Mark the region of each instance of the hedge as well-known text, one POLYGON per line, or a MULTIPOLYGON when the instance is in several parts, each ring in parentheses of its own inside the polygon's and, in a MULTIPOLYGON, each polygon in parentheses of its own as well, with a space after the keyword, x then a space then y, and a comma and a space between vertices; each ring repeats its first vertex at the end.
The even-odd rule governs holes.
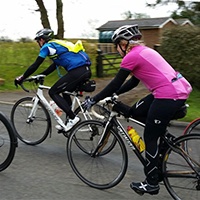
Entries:
POLYGON ((192 27, 183 27, 179 28, 175 28, 170 30, 166 30, 163 34, 162 42, 160 48, 159 46, 159 51, 163 56, 176 70, 181 72, 187 79, 192 85, 192 86, 197 88, 200 89, 200 35, 200 28, 196 27, 190 28, 192 27))

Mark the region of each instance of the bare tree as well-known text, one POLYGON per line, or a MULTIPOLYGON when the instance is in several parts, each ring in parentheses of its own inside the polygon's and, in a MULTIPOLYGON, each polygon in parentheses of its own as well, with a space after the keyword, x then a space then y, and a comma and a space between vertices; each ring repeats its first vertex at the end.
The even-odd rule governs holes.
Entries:
POLYGON ((57 38, 62 39, 64 36, 64 28, 63 13, 62 15, 63 11, 63 5, 62 0, 56 0, 56 8, 57 6, 56 13, 58 27, 57 34, 57 38))
MULTIPOLYGON (((57 25, 58 29, 57 27, 57 35, 54 36, 57 38, 62 39, 64 36, 64 28, 63 13, 62 15, 63 11, 63 5, 62 0, 56 0, 56 11, 57 25)), ((51 30, 51 27, 48 16, 48 13, 43 1, 44 0, 35 0, 39 8, 35 11, 39 11, 40 13, 42 26, 45 28, 50 28, 51 30)))
POLYGON ((35 11, 39 11, 40 12, 40 16, 41 22, 44 28, 51 28, 50 23, 48 17, 47 11, 44 5, 43 0, 35 0, 39 8, 35 11))
POLYGON ((127 11, 123 13, 122 12, 122 16, 125 20, 130 19, 135 19, 146 18, 150 18, 150 16, 144 13, 132 13, 131 11, 127 11))
POLYGON ((134 16, 133 15, 130 10, 127 11, 121 14, 122 16, 125 20, 130 19, 134 16))

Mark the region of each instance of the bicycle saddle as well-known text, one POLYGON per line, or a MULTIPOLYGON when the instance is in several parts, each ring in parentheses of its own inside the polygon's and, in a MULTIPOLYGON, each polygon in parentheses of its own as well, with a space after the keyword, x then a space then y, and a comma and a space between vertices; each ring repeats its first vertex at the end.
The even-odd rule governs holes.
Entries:
POLYGON ((179 119, 185 117, 187 113, 187 109, 189 106, 190 105, 186 104, 182 106, 174 115, 172 119, 179 119))
POLYGON ((96 88, 96 84, 95 80, 84 80, 86 81, 82 82, 77 86, 77 90, 80 91, 89 92, 93 92, 96 88))

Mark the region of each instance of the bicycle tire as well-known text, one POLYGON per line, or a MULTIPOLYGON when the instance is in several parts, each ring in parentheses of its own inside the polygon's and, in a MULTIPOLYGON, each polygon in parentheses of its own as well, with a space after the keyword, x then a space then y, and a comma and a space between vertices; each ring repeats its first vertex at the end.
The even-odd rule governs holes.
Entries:
MULTIPOLYGON (((192 133, 196 134, 200 134, 200 118, 198 118, 194 120, 189 123, 185 129, 183 133, 183 135, 194 134, 192 133)), ((185 146, 183 146, 186 151, 189 152, 188 149, 187 151, 188 146, 186 141, 183 145, 185 146)))
MULTIPOLYGON (((95 109, 100 115, 101 116, 107 117, 109 115, 108 111, 102 106, 97 104, 95 105, 94 105, 96 109, 95 109)), ((110 152, 114 147, 116 143, 116 139, 117 138, 113 137, 113 140, 107 148, 104 148, 102 152, 101 151, 101 155, 104 155, 110 152)), ((98 120, 102 120, 102 118, 100 119, 99 117, 98 119, 95 117, 90 113, 86 113, 86 114, 88 117, 88 119, 92 119, 92 118, 96 120, 96 119, 98 120)), ((79 116, 80 116, 81 110, 81 109, 79 106, 75 111, 74 113, 79 116)), ((84 148, 82 148, 80 142, 79 144, 77 140, 77 146, 79 146, 81 150, 82 149, 84 152, 84 148)))
POLYGON ((7 117, 1 112, 0 113, 0 151, 0 171, 2 171, 4 170, 10 165, 14 158, 16 150, 17 144, 17 138, 14 132, 12 125, 7 117))
POLYGON ((37 145, 43 142, 47 137, 51 129, 51 121, 50 116, 47 110, 44 106, 44 105, 39 102, 36 114, 37 115, 28 122, 27 120, 33 105, 34 99, 35 98, 29 97, 24 97, 16 102, 12 108, 11 113, 11 121, 15 130, 17 137, 23 142, 28 145, 37 145), (43 130, 43 132, 40 131, 43 130))
POLYGON ((188 158, 188 162, 198 171, 198 177, 194 172, 194 171, 180 154, 174 151, 170 148, 169 147, 165 154, 162 166, 163 174, 163 179, 165 186, 167 189, 170 195, 176 200, 187 200, 185 199, 195 200, 199 199, 200 193, 200 160, 199 155, 200 135, 198 134, 188 134, 190 135, 185 135, 180 137, 175 141, 175 145, 179 145, 177 146, 182 147, 184 146, 181 144, 187 143, 189 147, 187 151, 190 151, 189 156, 190 154, 191 158, 188 158), (194 160, 198 162, 198 164, 194 162, 194 160))
POLYGON ((67 142, 67 154, 70 165, 72 169, 77 176, 81 180, 86 184, 94 188, 101 189, 108 189, 115 186, 122 180, 126 173, 127 169, 128 162, 128 158, 127 151, 125 145, 122 140, 122 139, 114 129, 110 129, 110 135, 106 145, 110 146, 110 141, 112 144, 113 138, 116 138, 116 143, 114 147, 109 153, 105 154, 101 154, 101 153, 94 157, 91 157, 91 153, 97 145, 101 136, 101 134, 104 129, 104 123, 98 120, 88 120, 80 123, 73 129, 71 133, 67 142), (96 128, 95 132, 89 130, 91 126, 95 126, 96 128), (76 144, 81 144, 81 148, 76 144), (82 149, 84 146, 84 150, 82 149), (82 130, 85 129, 85 131, 82 130))
POLYGON ((200 134, 200 118, 198 118, 194 120, 189 123, 185 129, 183 135, 191 134, 192 133, 196 133, 200 134))

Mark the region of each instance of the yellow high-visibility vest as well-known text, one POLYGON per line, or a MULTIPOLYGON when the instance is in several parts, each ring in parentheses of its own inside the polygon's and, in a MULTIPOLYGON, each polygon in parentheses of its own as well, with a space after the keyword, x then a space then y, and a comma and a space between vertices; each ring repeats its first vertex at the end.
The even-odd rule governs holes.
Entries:
POLYGON ((50 40, 48 43, 54 42, 60 45, 65 47, 70 51, 76 53, 78 53, 80 51, 85 51, 85 50, 84 48, 81 40, 79 40, 74 44, 71 42, 64 40, 50 40))

